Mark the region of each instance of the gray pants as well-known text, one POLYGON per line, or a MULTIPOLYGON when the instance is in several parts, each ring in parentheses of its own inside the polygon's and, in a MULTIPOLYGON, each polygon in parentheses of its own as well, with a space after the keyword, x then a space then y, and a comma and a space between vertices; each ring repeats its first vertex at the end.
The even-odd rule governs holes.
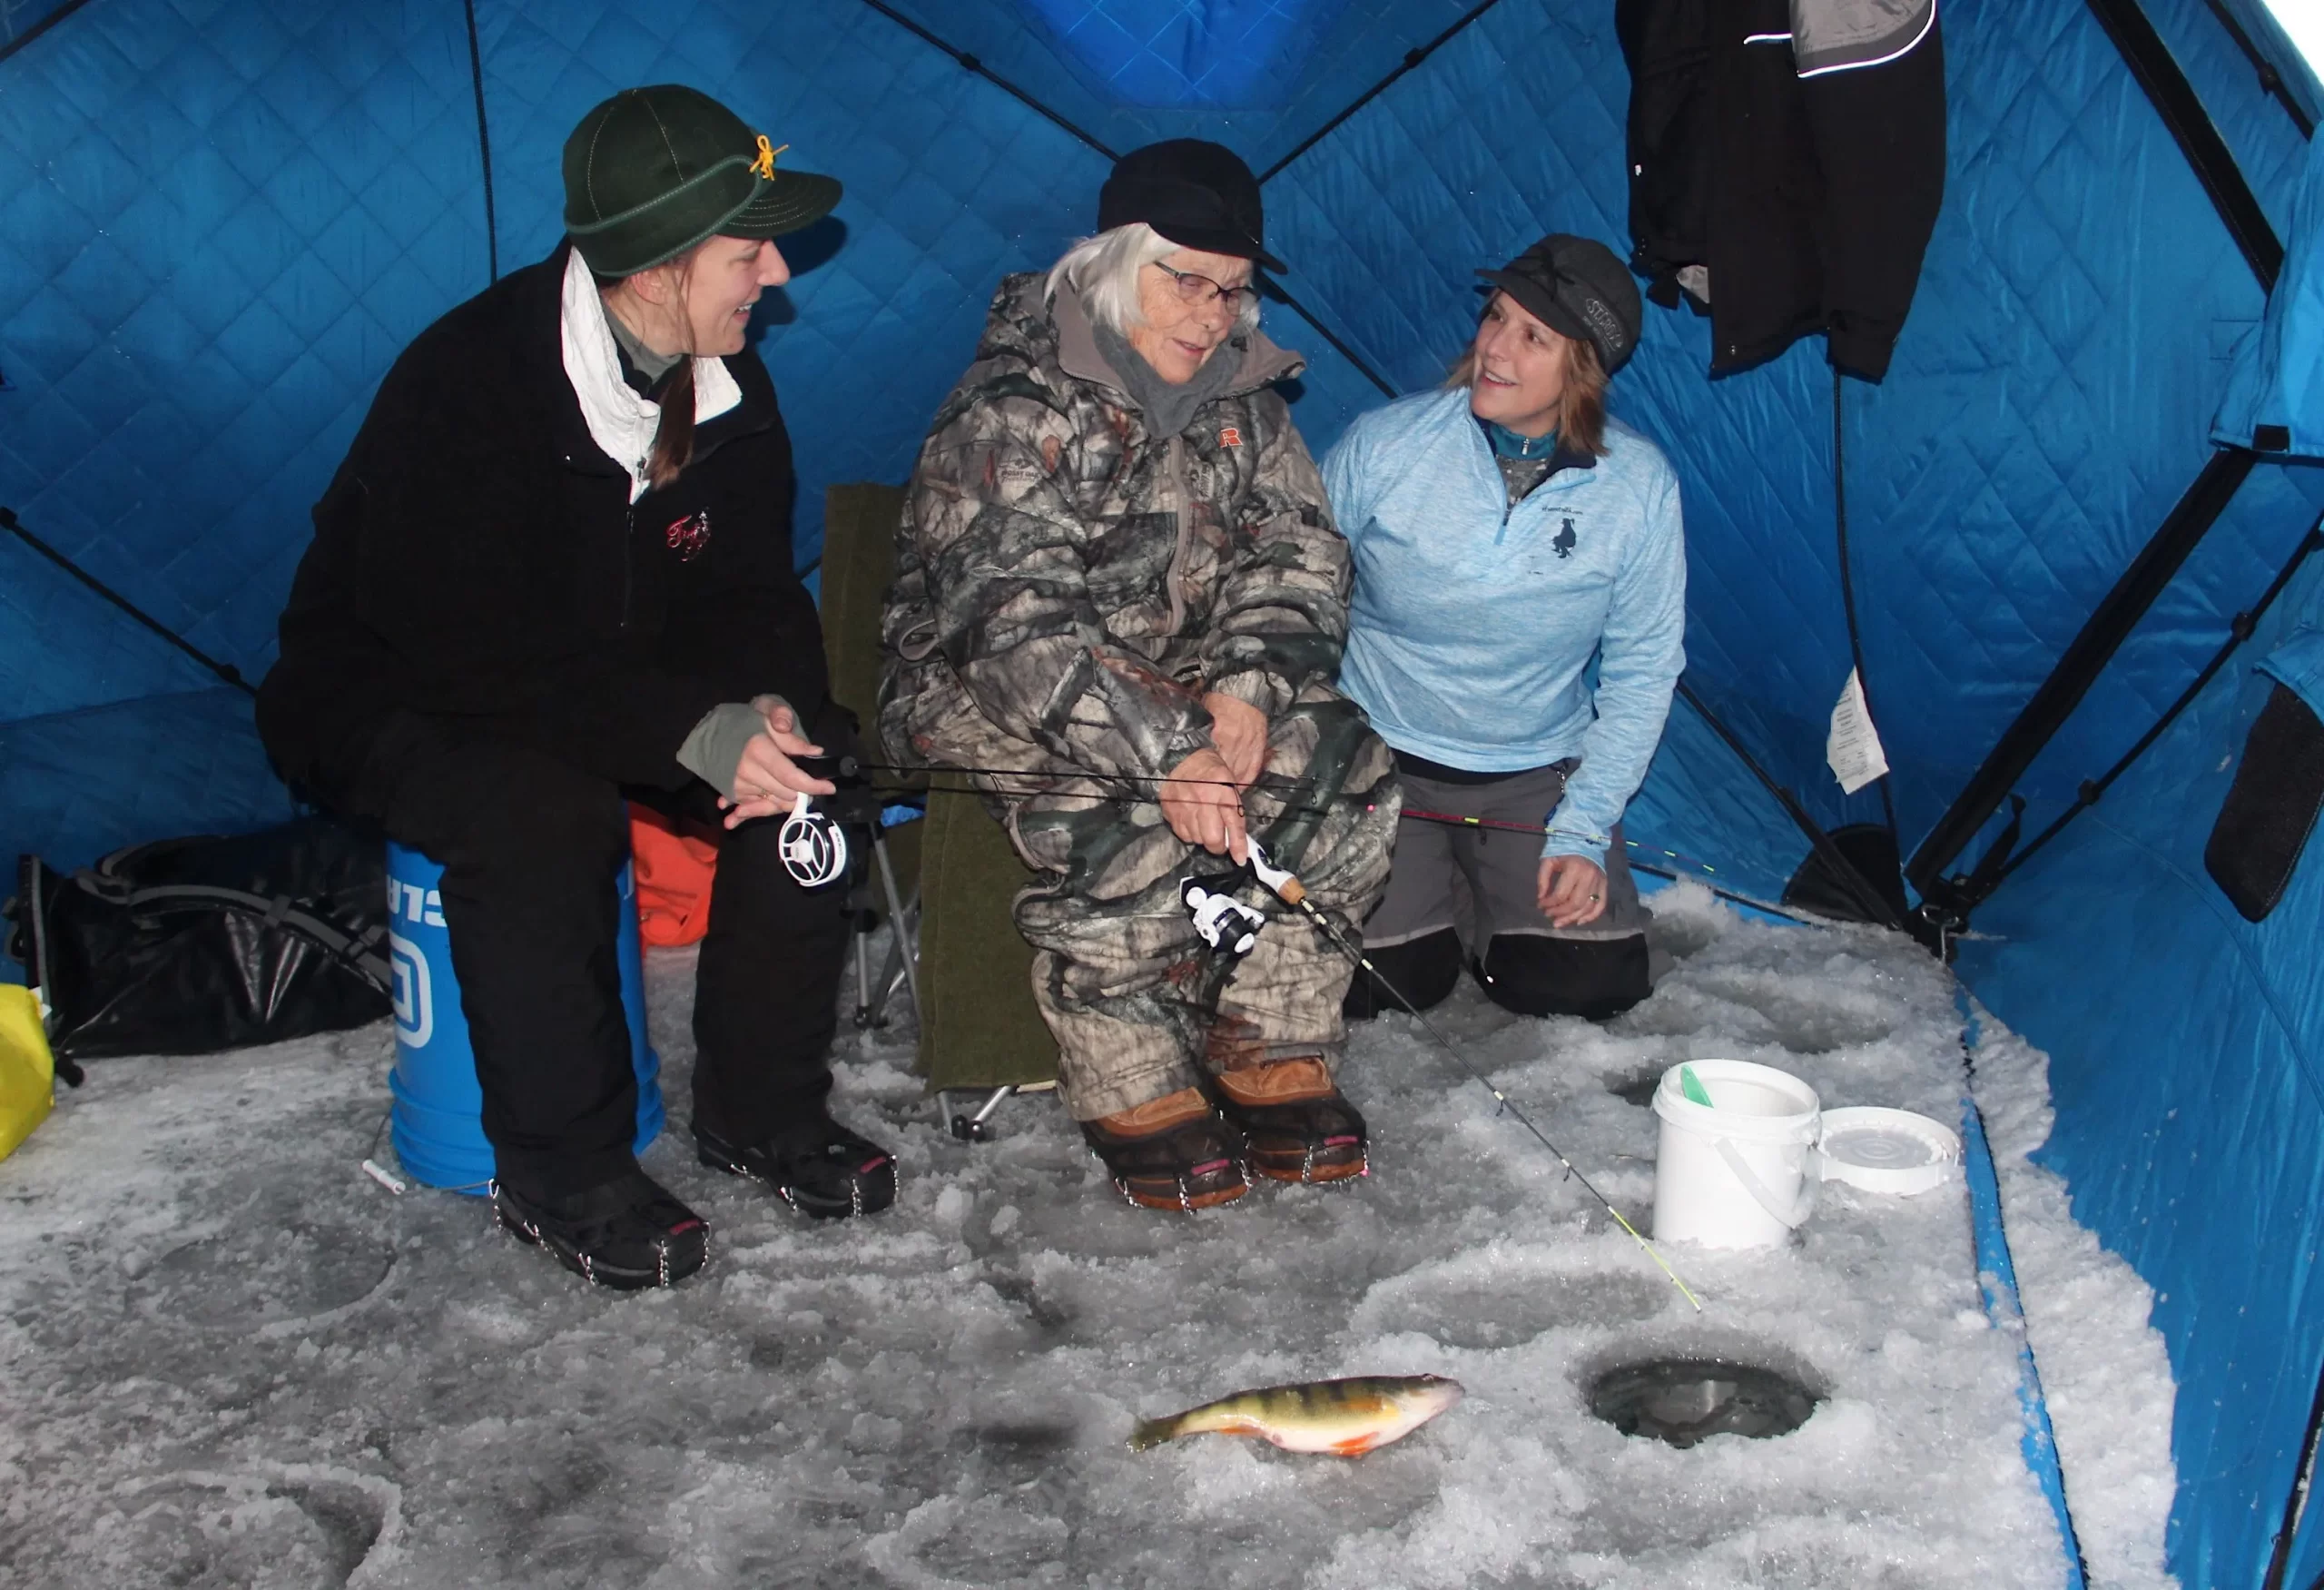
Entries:
MULTIPOLYGON (((1459 783, 1399 771, 1403 799, 1390 879, 1380 905, 1364 923, 1366 950, 1403 995, 1424 1008, 1449 994, 1464 959, 1477 968, 1488 996, 1521 1013, 1609 1016, 1643 998, 1649 990, 1644 930, 1651 915, 1640 900, 1619 824, 1601 864, 1606 874, 1604 914, 1586 925, 1560 929, 1538 906, 1541 842, 1537 835, 1428 820, 1418 812, 1539 827, 1556 805, 1575 763, 1566 762, 1484 783, 1459 783)), ((1383 998, 1367 1002, 1392 1009, 1396 1002, 1383 998)))

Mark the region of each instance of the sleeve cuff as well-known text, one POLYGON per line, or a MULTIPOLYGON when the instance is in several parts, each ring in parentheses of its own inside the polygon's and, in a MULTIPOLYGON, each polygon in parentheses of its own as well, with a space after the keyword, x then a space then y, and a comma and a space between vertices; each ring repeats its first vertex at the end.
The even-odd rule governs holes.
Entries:
POLYGON ((1234 672, 1208 682, 1205 691, 1226 695, 1255 707, 1273 719, 1291 705, 1292 692, 1285 682, 1266 669, 1253 668, 1234 672))
POLYGON ((723 795, 734 799, 734 785, 739 764, 749 741, 764 728, 764 720, 755 705, 728 702, 714 707, 698 721, 676 753, 676 762, 723 795))
POLYGON ((1552 826, 1547 831, 1542 854, 1545 858, 1559 856, 1573 856, 1587 860, 1603 868, 1611 844, 1610 835, 1588 834, 1573 829, 1552 826))

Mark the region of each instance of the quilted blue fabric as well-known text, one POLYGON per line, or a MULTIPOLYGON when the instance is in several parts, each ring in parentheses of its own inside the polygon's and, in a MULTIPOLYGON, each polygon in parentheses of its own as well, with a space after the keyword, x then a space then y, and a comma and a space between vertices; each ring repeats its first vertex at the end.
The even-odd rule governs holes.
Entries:
POLYGON ((71 0, 0 0, 0 47, 25 37, 64 5, 71 0))
MULTIPOLYGON (((1469 0, 891 0, 894 6, 1118 152, 1167 136, 1201 136, 1226 143, 1263 172, 1472 7, 1469 0), (1255 27, 1271 59, 1251 50, 1226 60, 1218 44, 1255 27)), ((1304 279, 1302 263, 1284 255, 1295 281, 1304 279)))
MULTIPOLYGON (((304 0, 251 0, 224 12, 194 0, 96 0, 0 64, 0 500, 96 577, 206 650, 257 677, 272 651, 274 621, 307 532, 307 511, 342 453, 385 365, 417 330, 487 281, 478 156, 463 19, 458 5, 340 8, 304 0)), ((121 649, 93 641, 90 658, 51 657, 34 631, 0 630, 0 699, 49 711, 183 686, 173 666, 134 673, 121 649)))
POLYGON ((292 800, 271 771, 258 739, 247 692, 213 685, 210 688, 143 697, 103 706, 0 724, 0 848, 12 877, 16 856, 34 853, 63 869, 84 865, 113 849, 162 836, 184 834, 249 832, 293 816, 292 800), (93 771, 111 775, 102 786, 91 787, 93 771))
POLYGON ((2324 259, 2318 256, 2319 222, 2324 221, 2324 145, 2310 148, 2294 212, 2297 218, 2280 284, 2270 295, 2265 318, 2238 341, 2224 398, 2212 430, 2216 440, 2250 448, 2260 440, 2263 427, 2282 432, 2268 439, 2272 448, 2312 459, 2324 458, 2324 259))
MULTIPOLYGON (((933 407, 968 359, 996 279, 1045 263, 1089 226, 1107 162, 1088 144, 859 0, 476 0, 496 216, 487 235, 466 15, 458 0, 354 9, 319 0, 92 0, 0 65, 0 503, 160 620, 255 676, 318 496, 389 361, 419 327, 558 237, 558 145, 583 109, 623 84, 682 79, 722 96, 848 192, 832 221, 786 242, 796 280, 766 300, 757 334, 798 441, 800 554, 812 559, 826 484, 902 478, 933 407)), ((1838 394, 1855 592, 1906 849, 1935 821, 2201 466, 2235 348, 2261 319, 2263 296, 2169 136, 2081 0, 1954 0, 1945 10, 1951 127, 1947 199, 1891 376, 1838 394)), ((2324 984, 2301 938, 2324 884, 2311 862, 2269 923, 2241 924, 2201 874, 2199 854, 2261 683, 2239 662, 2110 796, 1994 898, 1963 965, 1997 1013, 2052 1052, 2060 1119, 2052 1151, 2085 1220, 2154 1282, 2181 1383, 2174 1565, 2186 1584, 2253 1583, 2267 1544, 2250 1499, 2281 1496, 2324 1329, 2310 1253, 2324 1159, 2324 984)), ((1505 0, 1268 181, 1269 237, 1289 290, 1400 390, 1438 380, 1476 312, 1473 272, 1555 229, 1622 240, 1624 73, 1604 0, 1505 0)), ((1711 383, 1706 323, 1655 309, 1613 406, 1669 451, 1687 495, 1692 686, 1824 824, 1876 818, 1874 792, 1842 796, 1821 761, 1828 713, 1850 667, 1837 557, 1833 382, 1819 343, 1711 383)), ((64 863, 159 833, 266 822, 288 809, 250 735, 243 698, 22 547, 0 537, 0 850, 38 846, 64 863), (133 746, 167 769, 135 792, 115 787, 133 746)), ((1180 134, 1219 138, 1265 170, 1469 9, 1466 0, 890 0, 1111 148, 1180 134)), ((2131 746, 2191 677, 2324 509, 2324 468, 2263 463, 2023 782, 2030 833, 2131 746)), ((1628 825, 1642 862, 1762 898, 1777 895, 1807 846, 1700 717, 1681 704, 1628 825)), ((2296 201, 2309 152, 2203 0, 2142 0, 2282 234, 2311 249, 2296 201)), ((1279 302, 1269 331, 1312 359, 1294 410, 1318 454, 1380 393, 1279 302)), ((2247 662, 2324 603, 2315 567, 2288 594, 2247 662)), ((49 0, 0 0, 0 45, 42 14, 49 0)), ((2299 1539, 2295 1583, 2324 1565, 2324 1520, 2299 1539)))
MULTIPOLYGON (((2172 1427, 2180 1486, 2171 1541, 2172 1568, 2184 1585, 2257 1585, 2291 1481, 2324 1346, 2324 1274, 2314 1261, 2324 1227, 2324 970, 2314 951, 2315 924, 2324 911, 2324 858, 2306 856, 2279 908, 2260 924, 2245 923, 2205 875, 2201 854, 2233 774, 2236 754, 2272 682, 2250 667, 2300 626, 2324 621, 2324 568, 2308 568, 2234 667, 2221 674, 2110 797, 1994 897, 1978 919, 1985 937, 1964 945, 1960 969, 1982 1000, 2051 1051, 2050 1082, 2057 1119, 2043 1159, 2069 1181, 2075 1213, 2158 1289, 2153 1320, 2170 1340, 2181 1387, 2172 1427)), ((2324 1526, 2309 1508, 2287 1584, 2308 1585, 2324 1566, 2324 1526)))

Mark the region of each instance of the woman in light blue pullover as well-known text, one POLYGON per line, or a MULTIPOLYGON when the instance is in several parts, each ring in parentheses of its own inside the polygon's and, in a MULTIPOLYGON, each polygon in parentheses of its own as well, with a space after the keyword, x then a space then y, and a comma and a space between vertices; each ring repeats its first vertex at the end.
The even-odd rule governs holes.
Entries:
MULTIPOLYGON (((1606 381, 1635 346, 1642 316, 1639 294, 1621 262, 1600 243, 1563 234, 1547 237, 1502 270, 1479 272, 1493 287, 1473 341, 1444 386, 1359 418, 1323 466, 1339 526, 1354 548, 1355 582, 1341 683, 1395 754, 1405 805, 1386 896, 1365 923, 1366 953, 1401 993, 1423 1008, 1449 995, 1465 960, 1492 1000, 1521 1013, 1610 1017, 1649 992, 1644 910, 1625 862, 1620 818, 1656 748, 1683 660, 1684 557, 1677 479, 1656 445, 1603 413, 1606 381), (1466 817, 1546 827, 1546 839, 1444 821, 1466 817)), ((1357 1016, 1394 1003, 1360 977, 1347 1002, 1357 1016)))

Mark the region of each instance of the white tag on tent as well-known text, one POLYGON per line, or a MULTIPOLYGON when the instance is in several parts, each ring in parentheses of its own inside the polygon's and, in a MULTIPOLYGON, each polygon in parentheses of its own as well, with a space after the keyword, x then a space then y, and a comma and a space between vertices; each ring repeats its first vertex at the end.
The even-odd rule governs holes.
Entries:
POLYGON ((1842 693, 1832 712, 1827 750, 1827 761, 1846 793, 1852 794, 1890 771, 1879 736, 1868 713, 1858 674, 1852 669, 1842 693))

